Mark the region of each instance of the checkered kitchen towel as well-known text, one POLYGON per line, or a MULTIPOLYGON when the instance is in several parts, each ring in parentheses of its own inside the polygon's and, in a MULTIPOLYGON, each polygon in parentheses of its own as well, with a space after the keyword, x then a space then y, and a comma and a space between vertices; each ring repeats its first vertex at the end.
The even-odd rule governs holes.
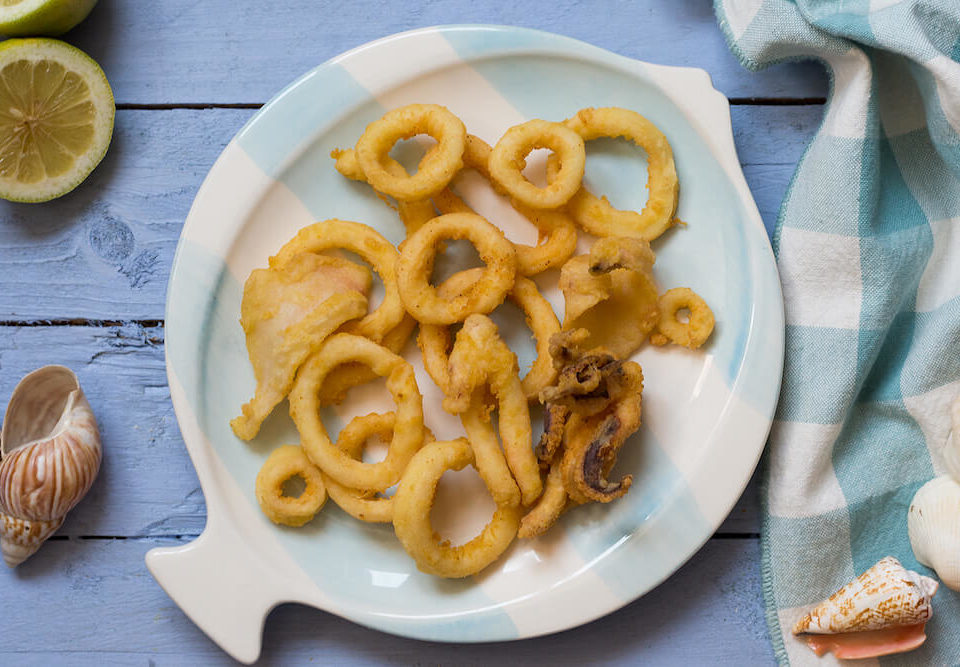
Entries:
MULTIPOLYGON (((781 209, 774 240, 785 300, 786 354, 782 393, 764 464, 762 559, 768 623, 776 656, 784 664, 827 664, 789 634, 793 623, 805 610, 889 553, 911 568, 929 574, 914 558, 907 536, 906 511, 916 489, 944 469, 938 456, 949 431, 948 404, 960 388, 960 0, 715 0, 716 12, 731 47, 746 68, 758 69, 779 61, 814 57, 825 62, 833 85, 821 128, 803 156, 781 209)), ((896 659, 897 664, 960 664, 960 595, 942 586, 936 597, 926 645, 896 659)))

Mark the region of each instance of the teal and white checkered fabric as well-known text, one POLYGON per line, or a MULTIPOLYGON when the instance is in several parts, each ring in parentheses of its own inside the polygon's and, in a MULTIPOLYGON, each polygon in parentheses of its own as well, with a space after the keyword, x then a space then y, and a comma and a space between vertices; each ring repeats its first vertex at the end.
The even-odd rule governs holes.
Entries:
MULTIPOLYGON (((816 58, 825 62, 833 85, 821 128, 803 156, 782 206, 774 240, 785 300, 786 352, 782 394, 764 465, 763 576, 769 626, 776 656, 784 664, 831 664, 832 657, 818 660, 789 630, 805 610, 886 555, 896 556, 909 568, 931 574, 916 562, 907 537, 906 510, 916 489, 943 469, 938 454, 949 433, 948 405, 960 388, 960 0, 715 0, 719 23, 743 65, 753 70, 787 59, 816 58)), ((940 586, 925 646, 896 658, 897 664, 960 664, 960 594, 940 586)))

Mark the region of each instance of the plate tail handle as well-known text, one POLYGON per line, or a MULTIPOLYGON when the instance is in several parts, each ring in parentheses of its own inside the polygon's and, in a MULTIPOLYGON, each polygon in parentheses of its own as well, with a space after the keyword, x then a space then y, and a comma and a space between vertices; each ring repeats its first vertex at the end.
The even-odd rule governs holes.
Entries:
POLYGON ((224 530, 211 534, 210 524, 196 541, 182 546, 154 548, 146 554, 146 564, 153 577, 193 622, 230 656, 246 665, 257 661, 261 651, 263 626, 267 615, 277 603, 277 583, 255 554, 241 544, 238 537, 224 530))

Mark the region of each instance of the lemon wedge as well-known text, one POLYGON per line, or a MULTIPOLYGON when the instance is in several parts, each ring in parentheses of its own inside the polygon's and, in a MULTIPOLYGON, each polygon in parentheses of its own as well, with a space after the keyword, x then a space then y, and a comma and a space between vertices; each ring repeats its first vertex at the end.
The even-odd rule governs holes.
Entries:
POLYGON ((39 202, 53 199, 69 192, 82 182, 104 157, 112 135, 115 110, 113 94, 102 69, 82 51, 61 41, 45 38, 7 40, 0 43, 0 198, 23 202, 39 202))
POLYGON ((42 35, 55 36, 67 32, 83 20, 93 8, 98 0, 0 0, 0 34, 12 37, 17 36, 42 35))

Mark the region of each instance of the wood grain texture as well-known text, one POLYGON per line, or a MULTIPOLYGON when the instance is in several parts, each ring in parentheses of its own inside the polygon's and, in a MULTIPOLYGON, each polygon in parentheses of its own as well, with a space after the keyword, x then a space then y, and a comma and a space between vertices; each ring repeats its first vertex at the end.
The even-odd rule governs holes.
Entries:
MULTIPOLYGON (((182 224, 203 178, 229 140, 251 116, 254 110, 215 109, 205 110, 119 111, 114 142, 103 163, 84 184, 68 196, 41 206, 0 202, 0 321, 91 320, 162 320, 165 291, 170 267, 182 224)), ((820 122, 822 106, 745 106, 732 107, 733 127, 741 162, 769 231, 772 227, 783 195, 802 150, 820 122)))
POLYGON ((89 19, 65 37, 100 61, 121 104, 220 103, 264 103, 291 80, 339 53, 393 33, 433 25, 463 23, 515 25, 567 35, 633 58, 661 64, 702 67, 711 73, 717 87, 730 97, 824 97, 827 80, 819 64, 784 64, 752 76, 744 70, 727 48, 708 0, 525 0, 505 4, 443 0, 397 5, 386 0, 285 0, 281 2, 238 2, 234 0, 162 0, 101 0, 89 19))
MULTIPOLYGON (((399 638, 372 631, 314 609, 289 604, 274 610, 266 624, 261 665, 334 664, 582 665, 685 664, 770 664, 773 660, 763 620, 757 542, 753 539, 712 540, 667 582, 640 599, 601 620, 557 635, 507 643, 450 645, 399 638)), ((129 665, 234 664, 174 605, 143 567, 144 552, 155 546, 177 543, 172 540, 69 540, 52 541, 13 573, 2 573, 0 588, 5 596, 4 631, 0 636, 0 664, 129 665)))
MULTIPOLYGON (((170 401, 164 366, 162 328, 132 324, 106 327, 65 326, 0 327, 0 404, 5 406, 19 378, 40 365, 58 363, 74 369, 97 416, 103 440, 104 456, 101 472, 89 494, 70 514, 57 535, 62 537, 145 536, 197 536, 205 525, 205 506, 202 491, 182 441, 170 401)), ((749 535, 758 533, 758 505, 754 486, 750 486, 718 533, 749 535)))

